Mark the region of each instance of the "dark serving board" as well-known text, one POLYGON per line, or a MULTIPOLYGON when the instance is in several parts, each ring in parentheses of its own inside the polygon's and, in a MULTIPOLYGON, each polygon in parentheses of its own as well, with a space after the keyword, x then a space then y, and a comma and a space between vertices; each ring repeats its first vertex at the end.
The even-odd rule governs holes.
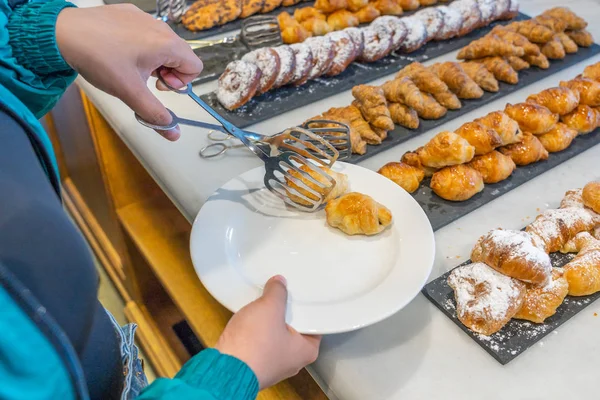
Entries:
MULTIPOLYGON (((415 61, 423 62, 429 59, 435 58, 459 49, 467 45, 472 41, 485 35, 496 25, 530 18, 522 13, 512 21, 498 21, 486 27, 478 29, 463 37, 437 42, 429 42, 418 50, 407 55, 393 54, 375 63, 353 63, 341 74, 335 77, 324 77, 310 81, 299 87, 283 87, 254 98, 250 102, 236 110, 230 112, 220 105, 214 92, 200 96, 220 114, 232 123, 242 128, 264 121, 286 112, 290 111, 351 89, 357 85, 366 83, 394 73, 398 71, 405 66, 415 61)), ((377 147, 386 148, 387 146, 383 144, 377 147)))
MULTIPOLYGON (((564 303, 557 310, 556 314, 549 318, 542 324, 537 324, 527 321, 513 319, 499 331, 490 336, 486 336, 472 332, 458 320, 456 312, 456 305, 452 288, 447 284, 448 272, 426 285, 422 291, 425 296, 479 345, 504 366, 574 316, 600 297, 600 292, 589 296, 579 297, 566 296, 564 303)), ((574 254, 553 253, 550 255, 553 267, 562 267, 574 258, 574 254)), ((469 264, 470 260, 458 266, 469 264)))

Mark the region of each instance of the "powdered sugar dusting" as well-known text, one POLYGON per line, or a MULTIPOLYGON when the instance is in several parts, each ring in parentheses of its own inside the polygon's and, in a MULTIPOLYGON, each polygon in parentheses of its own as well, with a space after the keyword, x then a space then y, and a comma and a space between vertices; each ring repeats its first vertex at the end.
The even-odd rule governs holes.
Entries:
POLYGON ((309 76, 310 80, 326 73, 331 65, 333 58, 333 43, 327 36, 322 36, 320 37, 312 37, 303 42, 309 46, 313 57, 313 66, 309 76))
POLYGON ((507 230, 498 229, 492 231, 488 234, 488 238, 493 242, 498 249, 504 248, 511 249, 511 256, 515 258, 520 258, 526 260, 532 267, 534 266, 544 269, 549 276, 551 269, 551 262, 549 256, 539 248, 534 245, 532 238, 527 232, 507 230))
POLYGON ((443 17, 443 23, 442 27, 438 33, 437 36, 438 39, 448 39, 453 37, 457 35, 462 25, 463 21, 463 17, 461 13, 456 9, 445 6, 437 7, 438 11, 442 13, 443 17))
POLYGON ((343 32, 346 32, 350 37, 354 43, 356 48, 356 58, 360 58, 362 55, 364 47, 364 38, 362 29, 354 27, 350 27, 343 30, 343 32))
POLYGON ((274 85, 275 87, 279 87, 288 83, 287 81, 289 80, 295 66, 295 56, 293 50, 288 46, 284 45, 273 48, 274 51, 278 54, 280 61, 280 69, 274 85))
POLYGON ((560 204, 560 208, 568 208, 572 207, 579 208, 584 208, 584 205, 582 197, 583 188, 578 188, 580 189, 575 189, 567 191, 560 204))
POLYGON ((367 61, 379 59, 388 52, 392 44, 392 33, 386 25, 382 24, 371 24, 363 29, 364 45, 363 56, 367 61))
POLYGON ((479 0, 477 1, 481 14, 483 22, 484 21, 490 22, 494 19, 496 10, 496 0, 479 0))
POLYGON ((421 20, 425 24, 427 32, 428 39, 431 40, 437 37, 438 34, 444 24, 444 15, 435 7, 431 7, 418 11, 415 15, 415 17, 421 20))
POLYGON ((229 109, 235 108, 250 92, 252 85, 252 81, 255 81, 257 76, 260 72, 256 65, 243 61, 234 61, 229 63, 225 71, 218 80, 218 86, 216 92, 219 102, 225 107, 229 109))
POLYGON ((329 39, 334 43, 334 47, 335 55, 334 55, 332 68, 338 67, 341 68, 345 68, 346 66, 355 55, 355 46, 349 34, 343 31, 336 31, 328 34, 329 39))
POLYGON ((372 24, 382 24, 386 26, 392 32, 392 45, 393 49, 397 49, 408 34, 407 28, 404 24, 402 19, 392 16, 383 16, 376 19, 372 24))
POLYGON ((460 12, 463 18, 463 23, 462 28, 466 30, 470 30, 477 26, 481 21, 481 12, 478 5, 476 0, 458 0, 453 2, 448 7, 453 8, 460 12))
POLYGON ((405 52, 409 52, 413 51, 417 49, 424 44, 427 39, 427 30, 425 24, 419 19, 414 16, 402 19, 408 31, 408 33, 403 42, 400 48, 405 52))
POLYGON ((305 78, 312 68, 312 54, 311 50, 309 46, 303 43, 298 43, 290 46, 295 56, 295 65, 294 72, 292 76, 291 82, 296 83, 294 82, 300 81, 305 78))
POLYGON ((556 251, 560 249, 547 248, 549 243, 559 238, 564 240, 563 244, 573 237, 562 238, 563 233, 560 228, 565 226, 572 235, 579 233, 578 228, 584 228, 579 231, 590 230, 595 226, 594 216, 588 211, 582 208, 570 207, 572 208, 551 209, 545 211, 537 217, 535 221, 527 227, 527 231, 536 235, 545 243, 546 251, 556 251))
POLYGON ((268 90, 268 86, 272 86, 274 75, 279 75, 279 58, 276 52, 269 48, 261 48, 248 53, 242 57, 242 61, 254 64, 261 70, 260 89, 262 91, 268 90))
POLYGON ((511 4, 511 0, 496 0, 496 7, 494 15, 494 19, 497 19, 501 17, 506 13, 508 12, 511 4))

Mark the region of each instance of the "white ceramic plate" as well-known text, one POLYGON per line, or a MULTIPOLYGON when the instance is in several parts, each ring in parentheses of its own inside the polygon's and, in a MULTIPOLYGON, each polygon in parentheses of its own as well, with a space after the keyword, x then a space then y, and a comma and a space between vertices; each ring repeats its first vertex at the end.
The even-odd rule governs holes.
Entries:
POLYGON ((401 188, 383 176, 361 167, 340 162, 335 164, 334 170, 348 174, 351 190, 367 194, 390 209, 393 215, 393 226, 375 237, 355 236, 351 237, 327 225, 324 211, 305 213, 287 207, 263 186, 264 168, 255 168, 228 182, 209 198, 194 221, 191 237, 191 255, 197 274, 208 291, 225 307, 234 312, 260 296, 265 282, 273 275, 281 274, 287 278, 289 293, 287 322, 301 333, 322 334, 338 333, 359 329, 387 318, 408 304, 422 289, 431 271, 435 253, 434 237, 430 223, 417 202, 401 188))

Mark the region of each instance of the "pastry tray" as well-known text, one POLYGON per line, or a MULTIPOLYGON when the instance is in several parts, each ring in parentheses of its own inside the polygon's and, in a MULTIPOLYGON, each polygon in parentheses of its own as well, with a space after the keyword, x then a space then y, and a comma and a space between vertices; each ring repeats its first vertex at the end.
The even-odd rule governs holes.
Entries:
MULTIPOLYGON (((557 334, 556 329, 600 297, 600 292, 589 296, 577 297, 567 296, 562 304, 557 310, 556 314, 549 318, 542 324, 536 324, 528 321, 512 319, 501 330, 490 336, 486 336, 472 332, 458 320, 456 312, 456 304, 452 288, 448 285, 447 281, 450 271, 427 284, 422 291, 426 297, 479 345, 500 363, 504 365, 508 363, 551 333, 557 334)), ((550 258, 554 267, 561 267, 568 263, 576 255, 572 254, 551 253, 550 258)), ((470 264, 470 260, 458 266, 470 264)))
MULTIPOLYGON (((357 85, 362 84, 396 73, 405 66, 415 61, 423 62, 443 55, 459 49, 488 33, 493 27, 499 24, 506 24, 516 20, 528 19, 529 17, 521 13, 516 18, 510 21, 499 21, 482 28, 476 30, 465 36, 438 42, 429 42, 421 48, 413 53, 400 55, 393 54, 375 63, 353 63, 340 75, 333 77, 323 77, 310 81, 299 87, 286 86, 266 93, 256 97, 243 106, 233 111, 229 111, 220 105, 214 92, 208 93, 200 96, 221 115, 235 125, 242 128, 264 121, 284 113, 316 102, 350 89, 357 85)), ((389 141, 377 146, 381 152, 397 142, 389 141)), ((465 112, 461 109, 456 112, 457 116, 465 112)), ((567 60, 577 57, 581 61, 581 56, 574 55, 567 60)), ((444 118, 438 121, 439 125, 448 119, 444 118)), ((550 74, 558 70, 551 67, 550 74)), ((371 146, 367 154, 375 149, 371 146)))

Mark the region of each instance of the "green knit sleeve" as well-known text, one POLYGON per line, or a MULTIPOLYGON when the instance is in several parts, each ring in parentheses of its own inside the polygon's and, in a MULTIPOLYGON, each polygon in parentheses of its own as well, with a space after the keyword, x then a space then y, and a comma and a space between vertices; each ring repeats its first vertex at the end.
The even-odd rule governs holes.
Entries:
POLYGON ((245 363, 234 357, 222 354, 218 350, 208 349, 199 353, 186 363, 173 379, 159 378, 144 390, 137 400, 179 400, 184 399, 207 400, 227 400, 231 399, 242 400, 252 400, 256 398, 259 388, 258 381, 254 373, 245 363))
POLYGON ((73 71, 60 54, 56 41, 55 31, 57 16, 64 8, 76 6, 72 3, 61 0, 30 2, 13 10, 7 26, 13 55, 19 64, 38 75, 46 75, 60 73, 72 73, 73 71))

